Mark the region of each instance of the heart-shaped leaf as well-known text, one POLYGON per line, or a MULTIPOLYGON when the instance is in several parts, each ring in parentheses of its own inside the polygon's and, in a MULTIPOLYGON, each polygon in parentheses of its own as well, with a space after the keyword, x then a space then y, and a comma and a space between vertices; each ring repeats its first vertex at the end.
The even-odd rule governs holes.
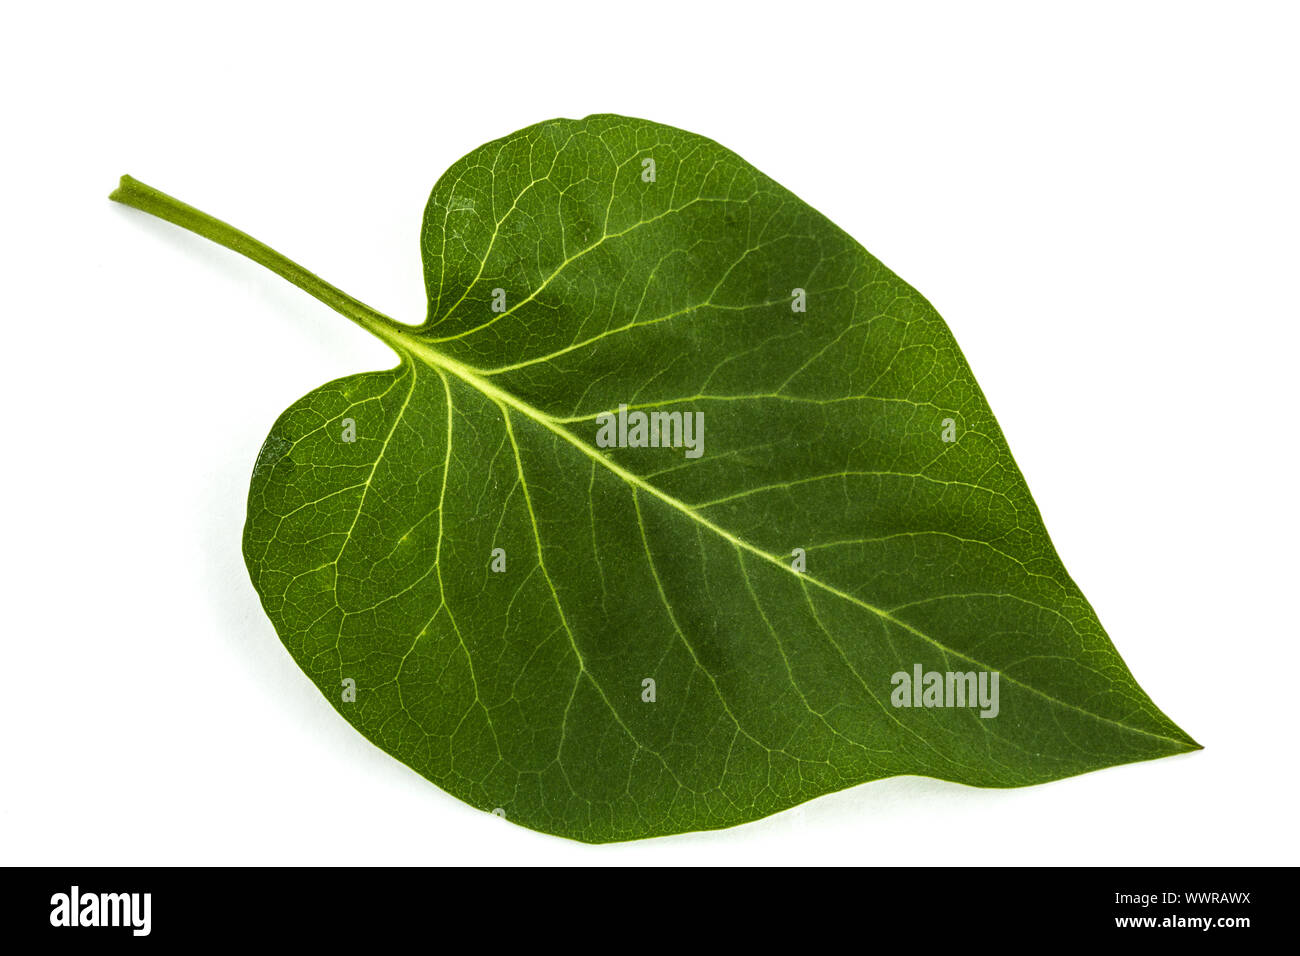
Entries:
POLYGON ((243 234, 127 177, 114 198, 181 224, 260 261, 368 328, 397 351, 398 367, 341 378, 306 395, 276 421, 254 467, 243 550, 256 589, 285 646, 330 702, 366 737, 452 794, 527 827, 596 843, 738 824, 859 782, 914 773, 981 786, 1018 786, 1198 748, 1139 688, 1059 560, 987 403, 944 322, 924 299, 828 220, 730 151, 705 138, 651 122, 604 115, 538 124, 473 151, 438 180, 426 209, 421 240, 430 313, 423 326, 405 326, 378 314, 243 234))

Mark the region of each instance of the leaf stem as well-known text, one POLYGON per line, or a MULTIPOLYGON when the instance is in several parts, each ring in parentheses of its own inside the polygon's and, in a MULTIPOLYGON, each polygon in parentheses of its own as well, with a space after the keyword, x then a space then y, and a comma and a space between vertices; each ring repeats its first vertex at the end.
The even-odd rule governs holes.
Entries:
POLYGON ((352 297, 248 234, 127 175, 122 175, 119 187, 109 195, 110 199, 165 220, 222 245, 262 265, 363 327, 388 341, 393 333, 407 331, 406 327, 352 297))

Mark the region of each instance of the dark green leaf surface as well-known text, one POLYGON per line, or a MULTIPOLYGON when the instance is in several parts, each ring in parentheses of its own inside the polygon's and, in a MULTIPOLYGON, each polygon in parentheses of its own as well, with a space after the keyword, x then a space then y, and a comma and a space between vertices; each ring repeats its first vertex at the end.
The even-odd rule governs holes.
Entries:
POLYGON ((536 125, 473 151, 440 178, 427 206, 421 239, 430 314, 421 327, 402 326, 311 289, 388 341, 402 359, 395 369, 351 376, 312 391, 276 421, 254 468, 243 549, 258 594, 289 652, 342 715, 373 742, 467 803, 535 829, 594 842, 736 825, 855 783, 917 773, 979 786, 1018 786, 1197 748, 1139 688, 1059 560, 993 416, 945 323, 923 298, 824 217, 725 148, 698 135, 636 119, 596 116, 536 125), (687 458, 683 448, 598 448, 597 416, 619 408, 704 413, 703 455, 687 458), (893 707, 891 675, 923 670, 1000 673, 998 716, 969 707, 893 707), (806 291, 806 312, 791 310, 793 289, 806 291), (505 552, 505 572, 492 570, 494 548, 505 552), (804 549, 806 570, 792 568, 794 549, 804 549))

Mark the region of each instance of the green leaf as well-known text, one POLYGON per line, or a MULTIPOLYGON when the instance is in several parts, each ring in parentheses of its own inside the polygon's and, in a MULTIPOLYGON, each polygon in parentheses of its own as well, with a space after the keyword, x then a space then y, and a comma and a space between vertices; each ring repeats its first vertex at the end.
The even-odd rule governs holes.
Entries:
POLYGON ((174 221, 263 263, 377 334, 401 357, 396 368, 350 376, 313 390, 276 420, 254 467, 243 550, 255 587, 286 648, 334 707, 367 738, 461 800, 538 830, 596 843, 735 825, 860 782, 913 773, 985 787, 1019 786, 1199 748, 1141 691, 1059 559, 993 416, 945 323, 923 298, 824 217, 731 152, 706 138, 648 121, 601 115, 536 125, 474 150, 438 180, 425 212, 421 243, 430 312, 418 328, 387 319, 233 228, 126 177, 113 198, 174 221), (697 427, 671 447, 603 447, 619 408, 633 426, 638 412, 677 413, 697 427))

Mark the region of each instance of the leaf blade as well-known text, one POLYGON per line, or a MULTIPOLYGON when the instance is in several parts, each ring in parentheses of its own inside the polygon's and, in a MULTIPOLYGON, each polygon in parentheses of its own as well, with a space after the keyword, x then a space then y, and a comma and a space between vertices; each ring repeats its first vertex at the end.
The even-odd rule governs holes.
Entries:
POLYGON ((824 218, 716 143, 643 121, 595 116, 534 126, 469 154, 434 187, 422 237, 431 317, 418 329, 376 329, 404 357, 397 369, 344 379, 306 397, 277 422, 254 476, 244 550, 259 594, 293 656, 361 733, 458 797, 544 831, 597 842, 735 824, 854 783, 907 772, 987 786, 1015 786, 1197 748, 1140 690, 1058 558, 995 420, 946 326, 925 300, 824 218), (595 415, 615 407, 704 409, 712 452, 694 461, 594 446, 595 415), (989 721, 970 711, 892 708, 890 674, 918 663, 933 670, 996 669, 1006 682, 1003 714, 989 721), (351 416, 364 437, 349 449, 315 440, 351 416), (626 177, 648 149, 666 158, 653 185, 626 177), (793 546, 807 549, 809 571, 796 574, 784 557, 793 546), (945 417, 959 424, 962 437, 945 448, 938 434, 945 417), (791 288, 808 290, 809 313, 790 314, 791 288), (341 703, 336 686, 353 673, 359 699, 341 703), (487 569, 493 547, 506 547, 507 574, 487 569), (645 676, 661 689, 653 705, 640 700, 645 676), (491 311, 493 289, 506 289, 507 311, 491 311))

